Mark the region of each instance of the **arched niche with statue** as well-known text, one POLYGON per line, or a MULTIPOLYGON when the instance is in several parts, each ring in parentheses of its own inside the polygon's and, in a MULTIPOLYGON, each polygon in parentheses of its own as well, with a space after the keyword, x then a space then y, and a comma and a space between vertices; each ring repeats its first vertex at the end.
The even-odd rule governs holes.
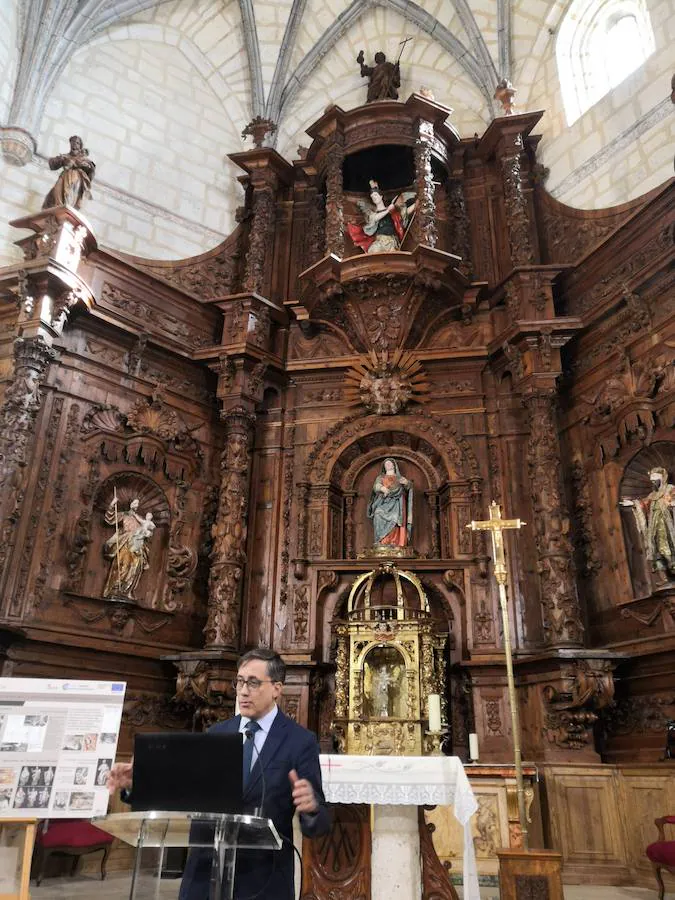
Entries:
POLYGON ((659 441, 639 451, 626 466, 619 487, 619 499, 626 552, 635 598, 642 598, 665 591, 675 592, 675 443, 659 441))
POLYGON ((298 547, 296 573, 302 574, 304 562, 325 559, 355 559, 367 556, 472 559, 478 554, 478 544, 466 525, 480 511, 481 483, 477 461, 469 444, 446 423, 421 411, 413 414, 390 416, 384 428, 381 417, 356 415, 347 418, 316 446, 308 461, 305 482, 299 485, 298 547), (381 542, 382 529, 377 534, 372 502, 387 459, 392 461, 406 494, 404 501, 408 534, 403 547, 381 542), (370 553, 379 542, 382 553, 370 553))
POLYGON ((162 608, 169 549, 169 535, 171 516, 167 497, 154 480, 140 473, 121 472, 101 482, 94 495, 84 579, 81 592, 85 596, 96 597, 113 602, 121 601, 148 608, 162 608))

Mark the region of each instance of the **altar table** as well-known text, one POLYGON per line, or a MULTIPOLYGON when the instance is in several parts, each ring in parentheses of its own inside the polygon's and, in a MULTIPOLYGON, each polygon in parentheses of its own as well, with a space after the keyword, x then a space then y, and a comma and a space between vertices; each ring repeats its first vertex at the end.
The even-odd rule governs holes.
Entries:
POLYGON ((417 808, 426 805, 449 805, 464 831, 464 855, 463 876, 464 900, 480 900, 475 853, 471 829, 471 818, 478 808, 461 760, 455 757, 431 756, 422 757, 322 755, 320 759, 325 797, 328 802, 346 804, 370 804, 375 806, 375 820, 372 841, 372 900, 387 900, 404 894, 392 892, 404 884, 409 886, 406 898, 421 898, 420 852, 417 808))

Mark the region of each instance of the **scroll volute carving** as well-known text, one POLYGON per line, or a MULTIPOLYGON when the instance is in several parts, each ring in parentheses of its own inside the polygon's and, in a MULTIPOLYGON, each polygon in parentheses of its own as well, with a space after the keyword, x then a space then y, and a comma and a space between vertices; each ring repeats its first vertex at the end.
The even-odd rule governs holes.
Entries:
MULTIPOLYGON (((458 895, 449 878, 448 872, 438 857, 433 841, 433 834, 436 826, 432 823, 427 823, 424 812, 424 808, 419 808, 418 815, 418 821, 420 841, 420 850, 422 861, 422 900, 459 900, 458 895)), ((426 807, 431 810, 436 807, 426 807)))
POLYGON ((368 806, 355 804, 333 806, 333 825, 328 835, 315 840, 303 842, 303 874, 304 892, 301 900, 317 900, 321 897, 335 896, 335 886, 339 884, 339 897, 359 899, 371 896, 371 849, 370 816, 368 806))
POLYGON ((565 751, 594 750, 593 727, 598 718, 598 711, 613 704, 614 696, 613 670, 616 664, 610 660, 580 659, 572 664, 555 685, 547 685, 542 692, 546 710, 544 732, 550 746, 565 751))

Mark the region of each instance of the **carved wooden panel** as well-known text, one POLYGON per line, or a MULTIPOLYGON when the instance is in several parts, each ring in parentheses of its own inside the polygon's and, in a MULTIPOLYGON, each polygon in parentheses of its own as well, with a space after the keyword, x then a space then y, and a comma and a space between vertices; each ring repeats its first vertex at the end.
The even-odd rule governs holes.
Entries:
POLYGON ((528 851, 518 850, 499 850, 500 871, 499 878, 499 895, 502 900, 563 900, 563 890, 560 855, 557 851, 533 849, 528 851))
POLYGON ((371 880, 370 869, 371 853, 370 810, 368 806, 332 804, 333 823, 330 832, 325 836, 309 841, 303 841, 303 892, 300 900, 321 900, 333 896, 339 896, 341 900, 371 900, 371 880))
POLYGON ((653 819, 665 815, 671 815, 664 810, 675 809, 675 783, 672 766, 666 763, 651 770, 644 768, 621 768, 619 802, 626 821, 626 828, 628 859, 631 866, 651 874, 652 867, 645 853, 645 848, 659 838, 653 819))
POLYGON ((576 872, 601 884, 601 878, 610 875, 627 877, 626 822, 620 810, 619 780, 613 767, 597 766, 545 767, 545 779, 552 844, 562 852, 566 872, 576 872))

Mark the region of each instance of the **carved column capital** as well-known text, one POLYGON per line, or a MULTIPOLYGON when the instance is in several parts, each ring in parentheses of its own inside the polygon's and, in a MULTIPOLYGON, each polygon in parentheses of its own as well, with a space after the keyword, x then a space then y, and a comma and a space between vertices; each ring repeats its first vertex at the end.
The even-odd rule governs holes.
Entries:
POLYGON ((256 416, 248 410, 243 405, 238 405, 227 409, 222 410, 220 416, 225 426, 226 431, 226 435, 239 434, 245 435, 251 440, 255 428, 256 416))

